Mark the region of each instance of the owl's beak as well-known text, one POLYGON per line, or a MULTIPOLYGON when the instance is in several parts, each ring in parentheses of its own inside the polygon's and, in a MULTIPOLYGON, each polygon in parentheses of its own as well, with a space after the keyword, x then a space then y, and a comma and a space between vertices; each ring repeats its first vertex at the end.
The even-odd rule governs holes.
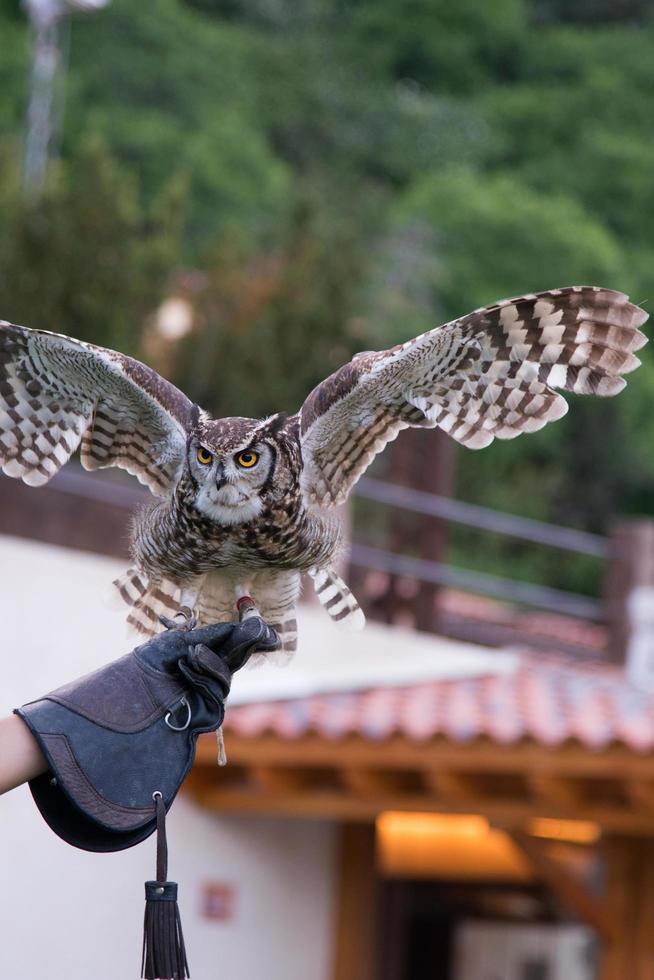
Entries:
POLYGON ((224 465, 223 463, 219 463, 216 470, 216 488, 220 489, 227 483, 227 479, 224 465))

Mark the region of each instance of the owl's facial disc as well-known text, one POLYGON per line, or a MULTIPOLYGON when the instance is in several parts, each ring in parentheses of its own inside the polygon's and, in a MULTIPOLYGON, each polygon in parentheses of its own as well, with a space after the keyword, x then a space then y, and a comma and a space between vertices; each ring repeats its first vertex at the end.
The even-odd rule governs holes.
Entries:
POLYGON ((221 524, 233 525, 247 522, 256 518, 263 508, 261 491, 267 480, 273 460, 272 450, 266 445, 255 443, 230 452, 216 452, 200 444, 192 448, 189 458, 193 473, 199 487, 195 505, 201 513, 221 524))

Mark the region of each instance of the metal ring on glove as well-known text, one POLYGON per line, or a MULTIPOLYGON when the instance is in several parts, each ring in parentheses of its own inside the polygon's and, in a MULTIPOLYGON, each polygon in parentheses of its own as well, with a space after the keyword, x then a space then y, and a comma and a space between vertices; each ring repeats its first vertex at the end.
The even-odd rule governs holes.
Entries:
POLYGON ((192 714, 190 705, 185 696, 179 701, 179 706, 185 706, 187 710, 187 717, 185 723, 180 727, 171 723, 169 719, 171 718, 172 712, 170 711, 166 714, 164 720, 166 725, 172 730, 176 732, 181 732, 187 729, 190 725, 192 714))

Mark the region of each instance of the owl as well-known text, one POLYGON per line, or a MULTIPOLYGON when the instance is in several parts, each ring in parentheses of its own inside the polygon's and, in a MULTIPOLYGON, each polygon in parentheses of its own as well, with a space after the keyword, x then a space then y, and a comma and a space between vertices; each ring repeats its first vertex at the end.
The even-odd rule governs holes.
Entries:
POLYGON ((498 302, 381 352, 362 352, 317 386, 295 415, 277 414, 262 420, 243 417, 215 420, 149 367, 122 354, 58 334, 3 323, 0 329, 0 462, 4 473, 35 487, 47 483, 80 447, 82 465, 89 471, 117 465, 151 489, 152 501, 134 517, 131 546, 134 564, 114 585, 129 608, 128 621, 145 635, 160 629, 160 617, 184 616, 202 623, 234 619, 235 598, 251 593, 264 617, 278 630, 283 651, 290 655, 297 645, 296 609, 302 572, 309 573, 321 604, 336 623, 359 628, 365 621, 358 602, 332 567, 342 542, 334 508, 344 502, 374 457, 406 427, 439 428, 471 450, 538 429, 566 414, 568 405, 556 389, 610 397, 626 385, 622 376, 640 365, 635 353, 647 340, 638 328, 648 317, 622 293, 596 287, 569 287, 498 302))

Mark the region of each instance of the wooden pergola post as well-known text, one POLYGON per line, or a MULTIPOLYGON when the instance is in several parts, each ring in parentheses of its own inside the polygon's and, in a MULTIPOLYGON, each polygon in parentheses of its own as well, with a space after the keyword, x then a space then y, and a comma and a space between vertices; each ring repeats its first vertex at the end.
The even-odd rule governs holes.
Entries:
POLYGON ((645 519, 620 521, 612 528, 609 541, 609 559, 604 588, 608 622, 610 631, 609 648, 610 660, 624 665, 632 627, 629 609, 629 598, 634 589, 645 586, 654 588, 654 521, 645 519))
MULTIPOLYGON (((440 430, 428 430, 416 428, 405 431, 390 449, 390 482, 447 498, 452 495, 454 479, 454 441, 440 430)), ((399 554, 414 554, 421 559, 444 562, 448 532, 447 522, 439 518, 413 514, 397 508, 391 513, 388 546, 390 550, 399 554)), ((439 586, 429 582, 419 582, 412 604, 414 623, 417 629, 429 632, 438 632, 438 618, 437 599, 439 586)), ((398 592, 396 576, 390 575, 386 592, 381 600, 384 622, 393 623, 405 603, 398 592)))
POLYGON ((648 839, 614 836, 604 840, 604 851, 606 866, 605 902, 614 924, 614 939, 602 943, 598 980, 654 980, 654 842, 648 839))
POLYGON ((375 823, 348 823, 340 824, 340 852, 337 859, 338 878, 336 891, 335 948, 332 980, 374 980, 377 975, 377 908, 378 904, 375 847, 375 823))

